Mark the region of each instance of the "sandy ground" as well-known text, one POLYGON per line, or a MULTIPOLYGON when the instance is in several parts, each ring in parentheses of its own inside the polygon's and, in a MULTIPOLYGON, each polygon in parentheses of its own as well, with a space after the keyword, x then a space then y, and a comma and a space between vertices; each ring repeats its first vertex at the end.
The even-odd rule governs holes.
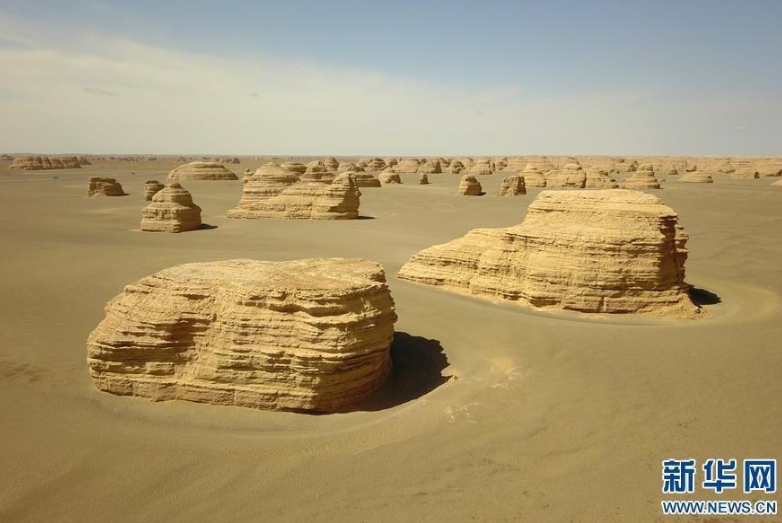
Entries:
MULTIPOLYGON (((225 214, 240 199, 240 182, 185 182, 212 228, 178 235, 138 233, 144 181, 166 173, 167 169, 89 169, 0 176, 0 522, 181 521, 320 521, 324 522, 545 521, 643 522, 672 520, 661 515, 661 459, 782 457, 782 189, 770 187, 772 179, 733 181, 718 175, 714 185, 667 184, 656 194, 680 213, 681 222, 691 236, 688 282, 717 296, 701 320, 684 322, 630 318, 591 319, 577 314, 541 313, 513 305, 497 305, 397 280, 396 271, 417 250, 453 239, 476 227, 501 227, 519 223, 539 189, 517 198, 497 198, 501 175, 481 177, 487 196, 457 197, 458 175, 430 175, 431 186, 416 185, 417 176, 403 176, 405 185, 362 190, 361 214, 374 219, 337 222, 226 219, 225 214), (85 338, 103 317, 103 305, 128 283, 173 264, 245 257, 274 260, 323 256, 361 256, 384 263, 398 311, 394 377, 375 399, 349 412, 327 415, 270 412, 178 402, 160 403, 99 393, 92 385, 86 367, 85 338), (131 195, 117 198, 85 199, 88 176, 115 175, 131 195)), ((719 499, 744 498, 738 491, 719 499)), ((247 166, 233 165, 239 175, 247 166)))

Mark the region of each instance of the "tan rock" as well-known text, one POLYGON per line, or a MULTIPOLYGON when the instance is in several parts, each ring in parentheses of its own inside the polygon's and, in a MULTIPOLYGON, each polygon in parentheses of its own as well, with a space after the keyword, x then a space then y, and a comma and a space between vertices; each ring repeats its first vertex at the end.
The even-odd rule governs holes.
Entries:
POLYGON ((156 180, 149 180, 145 182, 144 189, 144 195, 146 201, 151 201, 153 196, 158 192, 164 188, 164 185, 156 180))
POLYGON ((243 259, 181 265, 165 269, 128 286, 105 307, 106 316, 87 339, 87 362, 96 388, 113 394, 143 397, 155 401, 181 400, 264 409, 287 410, 334 411, 365 398, 382 384, 391 371, 390 348, 397 316, 381 265, 366 260, 336 258, 270 262, 243 259))
POLYGON ((590 189, 609 189, 618 187, 618 183, 608 175, 608 173, 596 167, 592 167, 585 170, 586 177, 585 184, 585 188, 590 189))
POLYGON ((479 196, 483 194, 482 187, 480 183, 474 175, 470 174, 462 176, 457 190, 459 194, 467 196, 479 196))
POLYGON ((393 172, 389 172, 387 170, 379 175, 379 181, 383 184, 401 184, 402 182, 400 177, 398 173, 393 172))
POLYGON ((425 173, 421 173, 419 179, 419 185, 427 185, 430 183, 428 177, 429 176, 425 173))
POLYGON ((500 196, 513 196, 526 194, 525 179, 519 175, 511 175, 504 178, 501 187, 500 196))
POLYGON ((545 177, 543 173, 539 171, 538 167, 533 164, 528 164, 519 174, 525 178, 525 187, 546 187, 547 182, 545 177))
POLYGON ((324 160, 324 164, 328 170, 332 172, 336 172, 339 168, 340 167, 340 163, 333 157, 328 157, 324 160))
POLYGON ((400 173, 418 173, 419 163, 418 159, 414 158, 403 158, 395 167, 395 172, 400 173))
POLYGON ((179 233, 197 229, 201 227, 201 208, 194 204, 190 193, 177 182, 170 182, 152 197, 152 202, 142 210, 141 230, 149 232, 162 232, 179 233))
POLYGON ((372 172, 377 172, 381 171, 386 168, 386 163, 383 159, 375 157, 370 159, 366 161, 367 167, 366 165, 366 170, 372 172))
POLYGON ((709 174, 698 171, 694 172, 687 172, 679 177, 678 182, 683 183, 713 183, 713 179, 709 174))
MULTIPOLYGON (((233 209, 241 214, 241 209, 250 209, 258 202, 272 197, 277 195, 287 188, 299 181, 299 177, 295 174, 288 171, 273 162, 270 162, 258 168, 252 176, 246 177, 242 180, 242 197, 236 209, 233 209)), ((231 210, 228 214, 230 218, 231 210)))
POLYGON ((362 188, 381 187, 381 182, 376 177, 369 173, 361 172, 356 173, 351 173, 355 181, 357 187, 362 188))
POLYGON ((331 184, 315 182, 301 182, 287 188, 277 195, 270 198, 255 201, 250 205, 242 205, 229 211, 227 217, 253 219, 264 218, 342 220, 358 218, 358 211, 360 203, 360 193, 351 173, 342 173, 334 179, 331 184))
POLYGON ((489 158, 476 158, 473 165, 469 168, 468 173, 472 175, 489 175, 494 172, 489 158))
POLYGON ((542 309, 567 309, 590 313, 633 313, 690 316, 699 311, 688 296, 689 286, 684 282, 687 236, 679 225, 676 213, 655 196, 635 191, 610 190, 543 191, 531 205, 523 224, 505 229, 475 229, 462 238, 426 249, 413 256, 400 270, 399 278, 435 286, 492 300, 505 300, 542 309))
POLYGON ((343 162, 339 167, 339 172, 354 172, 356 173, 361 172, 365 172, 364 168, 359 166, 353 162, 343 162))
POLYGON ((452 160, 450 163, 449 168, 449 172, 452 174, 459 174, 465 171, 466 169, 464 164, 459 160, 452 160))
POLYGON ((61 157, 52 157, 36 155, 32 156, 18 156, 14 158, 8 170, 17 172, 41 170, 60 169, 69 169, 82 168, 78 160, 75 156, 61 157))
POLYGON ((730 179, 758 179, 760 176, 758 171, 750 161, 744 160, 733 160, 730 175, 730 179))
POLYGON ((214 162, 195 161, 176 168, 169 172, 167 179, 169 182, 174 181, 201 180, 238 180, 237 175, 225 167, 222 163, 214 162))
POLYGON ((87 165, 92 165, 92 164, 86 157, 82 156, 78 158, 78 162, 80 166, 87 165))
POLYGON ((280 167, 290 172, 297 174, 303 174, 307 170, 307 166, 301 163, 288 161, 281 164, 280 167))
POLYGON ((120 183, 115 178, 101 177, 89 177, 87 197, 117 196, 122 196, 126 195, 120 183))
POLYGON ((324 173, 329 172, 325 165, 322 161, 315 161, 309 162, 306 166, 306 172, 313 173, 324 173))
POLYGON ((420 174, 434 174, 441 173, 442 169, 439 160, 436 159, 432 160, 428 160, 423 164, 419 166, 416 172, 420 174))
POLYGON ((660 183, 655 176, 652 163, 645 163, 640 165, 634 173, 621 184, 622 187, 628 189, 660 189, 660 183))
POLYGON ((551 179, 547 179, 547 187, 567 189, 573 188, 580 189, 584 188, 586 183, 586 174, 580 165, 573 163, 568 163, 560 170, 555 172, 551 179))

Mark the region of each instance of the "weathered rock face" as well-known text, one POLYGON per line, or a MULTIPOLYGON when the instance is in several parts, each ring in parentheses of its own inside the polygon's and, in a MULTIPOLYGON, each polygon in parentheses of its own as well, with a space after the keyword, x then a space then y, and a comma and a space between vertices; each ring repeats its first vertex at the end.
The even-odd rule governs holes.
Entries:
POLYGON ((285 189, 298 182, 300 178, 295 174, 287 171, 278 165, 270 162, 257 169, 255 173, 251 176, 243 178, 242 183, 242 197, 236 209, 230 210, 228 216, 235 211, 241 213, 241 209, 251 209, 256 203, 279 194, 285 189))
POLYGON ((369 159, 366 163, 366 170, 372 172, 378 172, 383 170, 386 166, 386 161, 378 157, 369 159))
POLYGON ((545 173, 550 171, 555 170, 555 166, 547 157, 543 156, 544 157, 526 157, 526 166, 527 168, 531 166, 536 168, 540 173, 545 173))
POLYGON ((419 161, 414 158, 406 158, 401 160, 394 168, 395 172, 402 173, 417 173, 419 166, 419 161))
POLYGON ((581 189, 585 187, 586 181, 586 175, 581 166, 577 164, 571 163, 565 165, 562 170, 556 172, 551 179, 547 181, 547 186, 553 188, 570 188, 581 189))
POLYGON ((194 204, 190 193, 177 182, 171 182, 153 196, 150 204, 142 210, 141 230, 149 232, 163 232, 178 233, 198 229, 201 225, 201 208, 194 204))
POLYGON ((381 187, 381 181, 369 173, 361 172, 359 173, 351 173, 355 181, 357 187, 361 188, 372 187, 381 187))
POLYGON ((591 313, 640 313, 688 316, 698 311, 688 296, 689 286, 684 282, 687 236, 679 225, 676 213, 655 196, 636 191, 616 190, 543 191, 529 207, 527 216, 522 224, 504 229, 475 229, 462 238, 426 249, 413 256, 400 270, 400 278, 489 299, 512 301, 539 308, 567 309, 591 313))
POLYGON ((60 157, 52 157, 36 155, 37 156, 21 156, 15 157, 12 163, 9 167, 10 171, 29 171, 40 170, 61 169, 82 168, 76 156, 60 157))
POLYGON ((681 183, 713 183, 713 179, 709 174, 698 171, 694 172, 688 172, 681 176, 677 181, 681 183))
POLYGON ((365 172, 364 168, 359 166, 353 162, 344 162, 339 165, 339 172, 365 172))
POLYGON ((357 219, 360 202, 360 193, 351 173, 342 173, 334 179, 331 184, 317 182, 304 182, 296 184, 284 190, 279 194, 270 198, 256 201, 251 205, 234 208, 228 212, 228 218, 271 218, 336 220, 357 219))
POLYGON ((397 316, 381 265, 366 260, 337 258, 271 262, 244 260, 184 264, 166 269, 129 285, 106 305, 106 317, 88 337, 87 347, 89 371, 98 389, 114 394, 145 397, 154 401, 180 400, 263 409, 333 411, 363 399, 381 385, 391 370, 390 350, 397 316))
POLYGON ((585 188, 592 189, 606 189, 617 188, 618 186, 617 182, 609 176, 607 172, 595 167, 591 167, 585 171, 586 177, 585 184, 585 188))
POLYGON ((423 164, 418 167, 417 173, 422 174, 434 174, 441 173, 442 169, 439 160, 433 159, 435 160, 428 160, 423 164))
POLYGON ((325 165, 322 161, 312 161, 314 162, 309 162, 306 166, 305 172, 314 173, 324 173, 329 172, 325 165))
POLYGON ((660 184, 656 177, 651 163, 645 163, 640 165, 634 173, 622 183, 622 188, 633 189, 660 189, 660 184))
POLYGON ((379 175, 379 181, 383 184, 400 184, 402 183, 401 179, 399 175, 393 172, 385 171, 379 175))
POLYGON ((169 181, 206 180, 238 180, 237 175, 225 167, 222 163, 212 162, 195 161, 178 167, 169 172, 167 179, 169 181))
POLYGON ((115 178, 101 177, 90 177, 87 194, 88 197, 115 196, 122 196, 126 195, 120 183, 115 178))
POLYGON ((500 196, 513 196, 526 194, 525 180, 522 176, 516 175, 512 175, 504 178, 500 190, 500 196))
POLYGON ((730 179, 756 179, 760 178, 759 173, 751 163, 746 161, 740 161, 736 160, 733 164, 734 168, 730 174, 730 179))
POLYGON ((469 196, 479 196, 483 194, 481 185, 478 181, 474 175, 469 174, 462 176, 457 190, 459 194, 469 196))
POLYGON ((144 189, 144 195, 146 201, 151 201, 153 196, 158 192, 164 188, 164 185, 156 180, 149 180, 145 182, 144 189))
POLYGON ((332 172, 336 172, 339 168, 340 167, 340 163, 333 157, 328 157, 324 160, 324 164, 328 170, 332 172))
POLYGON ((307 170, 307 166, 301 163, 297 162, 292 162, 288 161, 290 162, 285 162, 280 165, 283 169, 296 174, 303 174, 307 170))
POLYGON ((520 174, 524 177, 526 187, 546 187, 547 182, 545 176, 536 166, 532 164, 528 164, 520 174))
POLYGON ((493 169, 489 158, 476 158, 474 164, 469 168, 468 173, 472 175, 489 175, 493 173, 493 169))
POLYGON ((419 178, 419 185, 428 185, 429 183, 428 175, 426 173, 422 173, 419 178))
POLYGON ((459 174, 465 171, 465 167, 463 163, 459 160, 452 160, 449 166, 449 172, 452 174, 459 174))

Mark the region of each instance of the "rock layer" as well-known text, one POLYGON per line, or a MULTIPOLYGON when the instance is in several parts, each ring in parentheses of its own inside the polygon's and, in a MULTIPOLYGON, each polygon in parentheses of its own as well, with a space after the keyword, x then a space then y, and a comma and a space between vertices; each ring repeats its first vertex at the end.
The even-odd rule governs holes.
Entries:
POLYGON ((523 224, 505 229, 475 229, 462 238, 426 249, 413 256, 400 270, 400 278, 489 299, 511 301, 539 308, 567 309, 589 313, 639 313, 688 316, 698 311, 688 296, 689 286, 684 282, 687 236, 679 225, 676 213, 654 196, 639 191, 609 190, 543 191, 531 205, 523 224))
POLYGON ((263 409, 333 411, 362 399, 381 385, 391 370, 390 350, 396 313, 381 265, 366 260, 337 258, 272 262, 240 260, 178 265, 134 282, 105 306, 106 317, 89 336, 87 346, 89 371, 98 389, 115 394, 145 397, 154 401, 180 400, 263 409))
POLYGON ((149 180, 145 182, 144 189, 144 195, 146 201, 151 201, 154 195, 165 187, 164 185, 156 180, 149 180))
POLYGON ((522 176, 516 175, 512 175, 504 178, 500 190, 500 196, 513 196, 526 194, 525 180, 522 176))
POLYGON ((87 196, 90 197, 113 196, 122 196, 126 195, 120 183, 115 178, 101 177, 90 177, 89 182, 87 196))
POLYGON ((228 213, 228 218, 246 218, 250 219, 265 218, 338 220, 357 219, 360 202, 360 193, 351 173, 342 173, 334 179, 331 184, 314 181, 298 183, 269 198, 260 200, 231 209, 228 213))
POLYGON ((201 209, 193 203, 191 194, 176 181, 168 184, 154 195, 150 204, 142 210, 141 230, 149 232, 163 232, 178 233, 198 229, 201 225, 201 209))
POLYGON ((195 161, 178 167, 169 172, 167 179, 169 181, 206 180, 237 180, 238 178, 235 173, 226 168, 222 163, 195 161))
POLYGON ((680 183, 713 183, 713 179, 709 174, 698 171, 693 172, 687 172, 683 175, 677 180, 680 183))
POLYGON ((459 194, 469 196, 478 196, 482 195, 482 185, 478 181, 474 175, 468 174, 470 175, 465 175, 461 178, 460 183, 457 190, 459 194))

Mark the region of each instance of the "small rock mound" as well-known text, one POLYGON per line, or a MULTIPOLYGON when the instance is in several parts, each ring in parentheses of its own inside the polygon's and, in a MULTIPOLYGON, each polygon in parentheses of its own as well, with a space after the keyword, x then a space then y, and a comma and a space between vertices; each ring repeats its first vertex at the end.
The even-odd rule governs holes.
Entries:
POLYGON ((332 172, 336 172, 339 168, 340 167, 340 163, 333 157, 327 157, 323 162, 327 169, 332 172))
POLYGON ((596 167, 592 167, 585 170, 586 177, 585 188, 590 189, 610 189, 618 187, 618 182, 609 176, 607 172, 596 167))
POLYGON ((307 166, 301 163, 288 161, 281 164, 280 167, 290 172, 297 174, 303 174, 307 170, 307 166))
POLYGON ((178 233, 198 229, 201 225, 201 209, 193 203, 191 194, 176 181, 168 184, 154 195, 150 204, 142 210, 141 230, 149 232, 163 232, 178 233))
POLYGON ((503 179, 500 191, 500 196, 513 196, 526 194, 525 179, 519 175, 510 175, 503 179))
POLYGON ((146 201, 151 201, 153 196, 158 192, 164 188, 164 185, 156 180, 149 180, 145 182, 144 189, 144 195, 146 201))
POLYGON ((383 184, 402 184, 401 178, 398 173, 385 171, 379 175, 379 181, 383 184))
POLYGON ((90 177, 87 194, 88 197, 117 196, 122 196, 126 195, 120 183, 115 178, 101 177, 90 177))
POLYGON ((375 178, 372 174, 363 172, 351 172, 354 179, 357 187, 364 188, 381 187, 381 183, 379 179, 375 178))
POLYGON ((547 183, 546 179, 543 173, 539 170, 537 166, 533 164, 528 164, 519 174, 524 177, 526 187, 546 187, 547 183))
POLYGON ((677 180, 680 183, 713 183, 713 179, 709 174, 698 171, 693 172, 687 172, 683 175, 677 180))
POLYGON ((397 317, 382 266, 366 260, 337 258, 270 262, 245 259, 180 265, 163 270, 129 285, 105 306, 106 316, 87 339, 87 362, 96 388, 112 394, 144 397, 154 401, 178 400, 276 410, 334 411, 365 398, 383 383, 391 371, 390 349, 397 317))
POLYGON ((222 163, 214 162, 195 161, 176 168, 169 172, 167 179, 169 182, 176 181, 201 180, 238 180, 237 175, 225 167, 222 163))
POLYGON ((245 176, 242 181, 242 197, 236 209, 229 211, 229 218, 234 211, 241 213, 240 209, 251 209, 256 203, 277 195, 287 188, 299 181, 299 177, 295 174, 288 171, 273 162, 270 162, 258 168, 252 176, 245 176))
POLYGON ((650 163, 645 163, 640 165, 634 173, 621 184, 623 188, 632 189, 661 189, 660 183, 655 176, 653 165, 650 163))
POLYGON ((555 173, 550 180, 547 180, 547 187, 553 188, 572 189, 581 189, 585 187, 586 181, 586 174, 580 164, 571 163, 565 165, 562 170, 555 173))
POLYGON ((419 185, 427 185, 430 183, 428 177, 429 176, 425 173, 422 173, 419 178, 419 185))
POLYGON ((489 175, 494 172, 489 158, 476 158, 474 164, 469 168, 468 173, 472 175, 489 175))
POLYGON ((449 172, 452 174, 459 174, 466 170, 465 165, 459 160, 452 160, 450 163, 449 168, 449 172))
POLYGON ((479 196, 483 194, 481 185, 473 174, 463 175, 457 190, 459 194, 469 196, 479 196))

